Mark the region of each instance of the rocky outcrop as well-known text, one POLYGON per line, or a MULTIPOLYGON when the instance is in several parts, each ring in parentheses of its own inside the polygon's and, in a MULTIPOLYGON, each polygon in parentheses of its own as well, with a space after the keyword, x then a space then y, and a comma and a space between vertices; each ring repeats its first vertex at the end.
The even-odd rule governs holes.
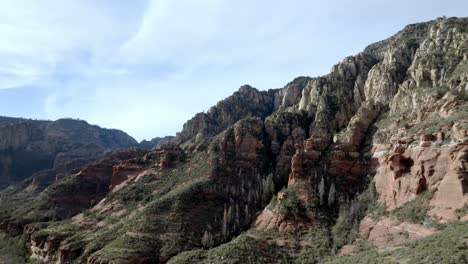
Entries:
POLYGON ((127 159, 112 167, 112 176, 109 190, 114 191, 115 188, 119 188, 120 184, 125 183, 129 180, 148 170, 150 167, 154 170, 163 171, 166 169, 175 167, 185 159, 185 152, 177 145, 167 144, 150 152, 149 152, 143 156, 134 155, 137 157, 131 159, 127 159))
MULTIPOLYGON (((466 172, 466 155, 468 148, 465 142, 452 142, 443 144, 441 141, 419 141, 415 140, 414 145, 406 148, 402 146, 395 150, 389 150, 379 153, 377 158, 378 162, 377 172, 375 177, 377 190, 381 195, 382 201, 390 208, 394 208, 402 205, 424 191, 429 190, 434 193, 437 193, 434 205, 441 208, 448 208, 457 209, 462 207, 467 202, 466 197, 466 183, 467 179, 466 172)), ((422 139, 432 139, 433 137, 424 136, 422 139)))
MULTIPOLYGON (((127 178, 136 173, 132 170, 122 168, 129 168, 142 156, 146 154, 146 151, 135 149, 117 151, 97 162, 88 165, 75 174, 69 176, 63 181, 53 185, 45 191, 49 198, 53 201, 55 208, 64 208, 67 213, 67 217, 75 215, 104 198, 114 186, 112 184, 116 179, 127 178), (64 188, 66 184, 68 189, 73 188, 71 192, 63 192, 64 188)), ((145 163, 140 163, 142 167, 145 163)))
POLYGON ((193 118, 185 123, 181 132, 177 134, 175 142, 179 144, 186 143, 194 144, 212 136, 216 135, 243 118, 254 116, 264 118, 272 113, 274 109, 274 90, 263 92, 256 89, 248 85, 244 85, 235 93, 231 96, 221 101, 215 106, 209 109, 207 113, 199 113, 193 118))
POLYGON ((49 237, 45 240, 41 240, 35 239, 31 240, 31 258, 47 263, 48 262, 52 262, 54 257, 54 253, 57 251, 61 241, 61 239, 52 237, 49 237))
POLYGON ((302 217, 298 217, 294 215, 283 214, 277 211, 271 211, 270 209, 266 208, 257 218, 254 224, 254 227, 259 230, 276 230, 280 232, 287 233, 297 233, 301 231, 306 231, 313 226, 313 222, 309 219, 302 217))

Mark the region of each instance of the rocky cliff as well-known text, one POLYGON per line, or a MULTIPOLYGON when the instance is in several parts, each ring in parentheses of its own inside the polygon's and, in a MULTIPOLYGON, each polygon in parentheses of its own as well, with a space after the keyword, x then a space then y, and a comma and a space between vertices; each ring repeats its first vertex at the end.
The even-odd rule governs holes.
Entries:
MULTIPOLYGON (((16 210, 3 210, 1 227, 5 230, 22 230, 33 259, 53 263, 230 263, 342 263, 338 254, 391 262, 400 258, 419 263, 415 256, 403 251, 382 255, 376 246, 396 246, 414 239, 423 239, 423 245, 433 245, 431 233, 448 242, 444 250, 459 262, 465 259, 464 225, 447 223, 467 219, 468 195, 468 18, 442 18, 429 22, 410 25, 388 39, 371 45, 357 55, 348 57, 333 67, 328 75, 316 78, 298 77, 280 89, 261 91, 247 85, 206 112, 198 114, 187 122, 172 142, 147 152, 128 155, 86 168, 54 183, 40 194, 45 197, 58 193, 52 207, 63 210, 53 219, 42 219, 41 223, 16 210), (70 209, 71 200, 80 201, 76 207, 70 209)), ((21 205, 23 191, 3 196, 0 207, 14 200, 21 205)), ((428 263, 443 263, 444 253, 425 256, 428 263)), ((51 202, 32 204, 26 212, 39 212, 51 202)), ((345 262, 353 259, 343 256, 345 262)))

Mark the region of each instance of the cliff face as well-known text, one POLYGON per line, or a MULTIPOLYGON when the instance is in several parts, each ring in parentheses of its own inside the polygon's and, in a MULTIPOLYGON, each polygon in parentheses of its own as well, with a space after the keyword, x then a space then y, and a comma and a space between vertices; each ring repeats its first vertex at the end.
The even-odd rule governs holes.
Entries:
MULTIPOLYGON (((46 262, 109 263, 207 263, 224 261, 221 256, 249 262, 279 261, 290 262, 304 258, 305 264, 331 253, 360 238, 359 232, 370 234, 369 242, 381 241, 381 226, 390 233, 403 229, 413 232, 424 221, 442 221, 467 219, 463 214, 468 202, 467 148, 468 140, 468 18, 451 18, 410 25, 389 39, 373 44, 357 55, 346 58, 332 68, 330 74, 319 78, 298 77, 281 89, 261 91, 246 85, 205 113, 200 113, 186 123, 173 141, 145 153, 136 153, 80 171, 52 184, 41 195, 73 187, 73 195, 64 195, 56 200, 63 213, 55 214, 58 221, 38 224, 24 212, 5 210, 3 226, 23 227, 30 242, 32 257, 46 262), (240 240, 251 246, 242 247, 241 252, 266 251, 272 246, 271 256, 258 255, 243 259, 246 254, 237 255, 240 240), (66 204, 75 199, 81 201, 79 208, 69 208, 66 204), (404 222, 409 213, 412 224, 394 222, 393 216, 404 222), (222 244, 218 249, 184 252, 199 248, 212 248, 222 244), (239 239, 230 240, 247 230, 239 239), (380 222, 371 221, 384 215, 380 222), (80 210, 85 212, 71 217, 80 210)), ((41 139, 41 133, 32 131, 31 136, 17 137, 19 144, 33 135, 41 139)), ((45 204, 32 204, 28 211, 36 212, 45 204)), ((25 190, 0 200, 4 204, 19 195, 25 190)), ((435 231, 428 227, 427 236, 435 231)))
POLYGON ((40 185, 46 186, 58 176, 71 170, 79 168, 103 155, 107 151, 120 148, 127 148, 139 145, 136 141, 122 131, 104 129, 90 125, 84 121, 68 119, 63 119, 52 122, 10 118, 1 117, 0 122, 0 188, 19 182, 41 171, 42 177, 35 179, 39 182, 39 178, 43 180, 40 185), (46 170, 49 175, 49 179, 45 178, 46 170))
MULTIPOLYGON (((376 187, 381 201, 391 209, 402 205, 424 191, 429 191, 434 194, 432 204, 436 207, 432 211, 434 216, 445 220, 454 218, 453 210, 462 208, 467 201, 466 152, 467 111, 468 107, 466 99, 467 88, 466 77, 467 42, 466 19, 448 19, 431 23, 411 25, 388 40, 369 46, 363 53, 346 59, 334 67, 328 76, 311 80, 304 89, 298 106, 310 119, 308 138, 296 146, 296 152, 292 158, 288 186, 296 188, 300 199, 305 206, 324 195, 333 184, 333 191, 339 195, 352 196, 363 191, 363 183, 367 174, 375 174, 376 187), (325 193, 319 193, 321 184, 325 187, 325 193)), ((261 215, 261 227, 267 219, 261 215)))

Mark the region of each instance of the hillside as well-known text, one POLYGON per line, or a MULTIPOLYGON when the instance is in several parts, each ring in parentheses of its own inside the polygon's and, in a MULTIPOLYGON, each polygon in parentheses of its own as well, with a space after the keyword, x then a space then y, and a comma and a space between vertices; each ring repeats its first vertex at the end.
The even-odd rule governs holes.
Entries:
MULTIPOLYGON (((298 77, 282 88, 262 92, 246 84, 205 113, 197 113, 170 142, 149 151, 130 149, 113 152, 75 171, 71 170, 39 190, 31 191, 34 181, 26 181, 0 192, 0 230, 21 248, 22 260, 55 263, 117 264, 124 263, 463 263, 467 262, 468 177, 468 18, 441 18, 430 22, 409 25, 392 37, 369 46, 358 55, 347 57, 333 67, 328 75, 316 78, 298 77)), ((24 123, 25 139, 67 137, 78 143, 101 143, 105 149, 116 146, 72 130, 56 129, 54 123, 41 123, 39 130, 24 123)), ((123 145, 133 146, 133 141, 123 140, 123 145)))

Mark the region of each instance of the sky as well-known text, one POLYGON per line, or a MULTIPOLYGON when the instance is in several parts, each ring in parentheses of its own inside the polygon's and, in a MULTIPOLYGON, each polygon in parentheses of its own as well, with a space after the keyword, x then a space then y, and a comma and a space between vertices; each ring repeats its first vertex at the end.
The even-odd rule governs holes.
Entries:
POLYGON ((196 113, 208 110, 212 105, 235 92, 241 85, 249 84, 261 90, 282 87, 297 76, 318 76, 328 73, 330 68, 347 56, 359 53, 368 45, 391 36, 408 24, 431 20, 441 16, 467 16, 468 0, 329 0, 325 1, 311 0, 129 0, 1 0, 0 8, 0 115, 52 120, 63 118, 78 118, 103 127, 121 129, 138 140, 149 139, 158 136, 173 135, 182 129, 182 125, 196 113))

